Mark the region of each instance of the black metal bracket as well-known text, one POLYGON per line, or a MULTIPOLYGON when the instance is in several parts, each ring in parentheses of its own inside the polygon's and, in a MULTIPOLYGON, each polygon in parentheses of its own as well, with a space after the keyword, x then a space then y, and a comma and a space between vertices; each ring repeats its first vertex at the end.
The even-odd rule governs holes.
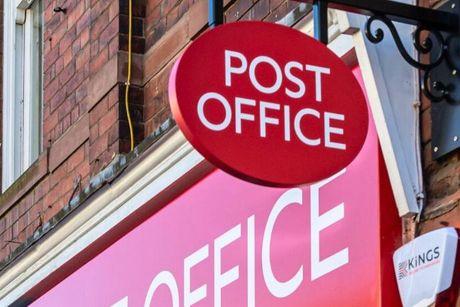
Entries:
POLYGON ((458 46, 460 23, 460 1, 451 1, 452 12, 431 9, 385 0, 364 1, 360 0, 312 0, 313 8, 315 31, 315 38, 327 44, 327 8, 329 7, 370 16, 365 25, 365 35, 374 45, 384 40, 384 32, 380 27, 372 32, 372 25, 377 21, 382 22, 389 30, 401 55, 407 63, 416 68, 424 71, 422 87, 425 95, 433 102, 439 102, 445 100, 452 102, 459 101, 451 95, 452 85, 433 78, 431 73, 445 61, 454 72, 460 71, 460 52, 453 45, 458 46), (430 58, 430 62, 423 62, 412 57, 405 48, 393 22, 402 22, 416 26, 413 38, 414 46, 419 53, 430 58), (442 32, 447 33, 444 37, 442 32))
POLYGON ((424 94, 433 102, 439 102, 445 100, 452 102, 456 101, 451 94, 451 85, 432 78, 432 72, 444 62, 450 66, 452 71, 460 71, 460 68, 458 59, 460 54, 454 51, 454 47, 453 43, 460 37, 458 32, 447 32, 445 36, 441 31, 429 28, 424 24, 417 25, 413 35, 413 43, 416 50, 422 55, 427 55, 429 62, 423 62, 410 56, 404 46, 393 22, 387 17, 383 15, 373 15, 367 21, 365 27, 365 34, 369 41, 376 44, 382 41, 384 37, 383 29, 379 28, 372 32, 372 25, 375 21, 379 21, 385 24, 389 30, 395 42, 399 52, 408 64, 424 72, 422 87, 424 94))
MULTIPOLYGON (((314 27, 327 27, 327 6, 351 12, 369 15, 364 28, 367 39, 374 44, 380 43, 384 38, 384 31, 376 23, 387 27, 401 55, 408 64, 422 72, 422 89, 424 94, 433 104, 431 110, 432 128, 432 157, 437 159, 460 147, 460 25, 460 0, 449 0, 436 10, 408 5, 390 1, 330 0, 313 0, 314 27), (418 53, 420 58, 415 58, 407 51, 395 26, 394 22, 401 22, 416 26, 413 35, 413 44, 418 53)), ((315 37, 323 43, 327 43, 327 30, 315 29, 315 37)))
MULTIPOLYGON (((429 30, 434 30, 458 33, 460 26, 457 13, 446 12, 407 4, 394 1, 386 0, 318 0, 318 2, 323 2, 327 3, 329 8, 336 9, 358 14, 370 16, 378 15, 379 16, 385 16, 390 20, 396 22, 400 22, 417 26, 423 25, 429 30)), ((301 2, 314 3, 316 0, 301 0, 301 2)))
MULTIPOLYGON (((431 132, 432 158, 438 159, 460 147, 460 69, 460 37, 452 35, 451 33, 442 32, 441 34, 446 44, 445 53, 445 60, 438 66, 425 72, 424 81, 425 87, 432 86, 440 92, 435 92, 431 100, 436 103, 432 104, 430 109, 432 125, 431 126, 431 132)), ((447 11, 452 10, 459 9, 458 2, 450 0, 441 5, 438 9, 447 11)), ((434 52, 430 54, 431 62, 436 61, 436 54, 434 52)))
POLYGON ((314 37, 322 43, 327 44, 328 42, 328 15, 327 9, 328 11, 328 5, 327 1, 315 0, 313 2, 313 10, 314 32, 314 37))
POLYGON ((218 25, 223 24, 224 20, 224 9, 223 0, 209 0, 208 3, 208 26, 212 28, 218 25))
POLYGON ((65 14, 67 13, 67 9, 65 8, 63 8, 59 6, 57 7, 56 7, 52 10, 56 13, 61 13, 65 14))

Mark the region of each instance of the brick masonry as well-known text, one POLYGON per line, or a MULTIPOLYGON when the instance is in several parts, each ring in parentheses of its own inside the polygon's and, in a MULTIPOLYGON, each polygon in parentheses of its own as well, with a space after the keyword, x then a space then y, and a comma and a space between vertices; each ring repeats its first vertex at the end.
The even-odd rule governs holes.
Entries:
MULTIPOLYGON (((432 160, 431 127, 431 102, 422 95, 421 118, 421 132, 422 142, 423 164, 426 195, 426 205, 420 227, 422 233, 441 227, 450 226, 460 228, 460 151, 457 150, 438 160, 432 160)), ((442 1, 436 0, 422 0, 419 4, 428 7, 436 7, 442 3, 442 1)))
MULTIPOLYGON (((424 181, 426 193, 426 203, 417 232, 421 234, 443 227, 448 226, 454 227, 460 230, 460 151, 457 150, 438 160, 433 160, 432 155, 431 132, 431 103, 427 98, 422 95, 421 100, 421 128, 423 167, 424 181)), ((442 298, 436 302, 436 306, 460 306, 460 291, 459 284, 456 282, 454 291, 450 292, 448 296, 442 298)), ((443 2, 438 0, 419 0, 420 6, 435 8, 443 2)))
MULTIPOLYGON (((1 127, 3 126, 3 85, 2 87, 3 81, 3 4, 3 0, 0 0, 0 145, 2 142, 2 138, 3 132, 1 127)), ((1 145, 0 148, 0 186, 2 186, 1 173, 2 175, 2 154, 1 145)))

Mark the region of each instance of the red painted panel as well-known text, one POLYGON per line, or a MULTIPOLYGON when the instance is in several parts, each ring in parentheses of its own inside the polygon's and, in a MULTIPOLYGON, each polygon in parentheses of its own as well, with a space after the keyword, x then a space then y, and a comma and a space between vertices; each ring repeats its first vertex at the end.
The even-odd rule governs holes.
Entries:
POLYGON ((34 306, 110 306, 118 302, 123 306, 144 306, 173 306, 171 291, 164 283, 157 288, 151 283, 163 275, 170 277, 179 306, 255 306, 326 306, 382 306, 383 301, 397 307, 398 301, 394 278, 391 273, 391 252, 400 240, 399 223, 387 176, 381 160, 375 129, 371 124, 364 147, 355 160, 343 171, 328 180, 298 189, 267 188, 242 181, 220 171, 214 171, 158 212, 80 268, 32 304, 34 306), (187 259, 196 259, 187 270, 187 259))
POLYGON ((179 126, 192 145, 210 161, 221 169, 245 180, 270 186, 287 187, 316 182, 332 175, 348 165, 358 154, 365 140, 368 124, 368 112, 363 92, 350 69, 331 51, 323 44, 299 31, 285 26, 261 22, 240 22, 222 25, 203 34, 190 45, 175 65, 170 77, 169 94, 172 111, 179 126))

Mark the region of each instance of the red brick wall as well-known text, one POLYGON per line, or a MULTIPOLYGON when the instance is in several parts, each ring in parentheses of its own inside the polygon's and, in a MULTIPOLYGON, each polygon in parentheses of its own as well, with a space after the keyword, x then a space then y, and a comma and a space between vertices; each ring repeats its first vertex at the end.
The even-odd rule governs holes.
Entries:
MULTIPOLYGON (((167 88, 168 77, 175 58, 192 40, 204 30, 207 22, 207 2, 202 0, 168 0, 164 1, 156 0, 149 0, 146 7, 145 28, 146 54, 144 58, 144 70, 143 79, 145 90, 144 113, 145 135, 149 134, 156 130, 161 123, 170 116, 167 88)), ((225 22, 231 22, 239 20, 262 20, 274 22, 279 20, 299 5, 299 2, 282 0, 258 0, 254 1, 244 0, 226 1, 225 22)))
MULTIPOLYGON (((422 142, 424 175, 427 200, 426 207, 422 218, 421 231, 426 232, 433 229, 449 225, 460 228, 460 151, 457 150, 440 159, 436 160, 432 160, 431 127, 431 104, 429 100, 422 96, 421 130, 422 142)), ((435 7, 443 3, 438 0, 422 0, 419 4, 429 7, 435 7)))
MULTIPOLYGON (((44 149, 39 158, 24 175, 0 196, 0 261, 5 259, 31 236, 37 228, 45 224, 70 201, 73 195, 89 184, 90 178, 106 166, 117 153, 129 151, 128 144, 129 136, 126 132, 126 118, 124 106, 124 83, 126 76, 126 39, 128 17, 126 1, 112 0, 42 0, 44 13, 43 70, 43 139, 44 149), (53 12, 58 5, 66 9, 66 14, 53 12)), ((133 119, 136 125, 136 135, 138 143, 143 137, 142 112, 143 97, 135 87, 131 92, 133 119)), ((145 11, 141 1, 135 1, 135 30, 133 52, 143 53, 143 15, 145 11)), ((134 65, 134 79, 141 74, 139 65, 134 65)))
MULTIPOLYGON (((2 143, 2 138, 3 112, 3 79, 3 0, 0 0, 0 144, 2 143)), ((2 186, 1 173, 2 175, 2 149, 0 145, 0 187, 2 186)))
MULTIPOLYGON (((431 102, 422 95, 421 131, 422 143, 423 160, 424 180, 426 192, 426 204, 419 227, 419 232, 423 233, 446 226, 451 226, 460 229, 460 149, 455 151, 438 160, 433 160, 432 155, 431 130, 431 102)), ((441 306, 460 306, 460 290, 459 285, 457 282, 446 296, 444 296, 442 301, 436 302, 441 306)), ((438 0, 420 0, 420 5, 435 8, 443 2, 438 0)))

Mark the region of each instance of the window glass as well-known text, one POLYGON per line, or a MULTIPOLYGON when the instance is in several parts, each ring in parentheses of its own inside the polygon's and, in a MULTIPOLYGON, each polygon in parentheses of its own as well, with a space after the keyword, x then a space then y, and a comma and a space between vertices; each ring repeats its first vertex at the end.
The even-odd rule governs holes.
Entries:
POLYGON ((32 23, 31 48, 32 49, 31 56, 31 73, 32 77, 31 82, 31 90, 30 94, 31 100, 31 125, 30 156, 29 163, 30 163, 36 160, 39 154, 41 147, 41 120, 42 116, 41 112, 42 100, 42 18, 41 1, 35 1, 31 8, 32 15, 33 19, 30 22, 32 23))
POLYGON ((4 77, 3 134, 2 189, 5 190, 18 178, 36 161, 41 150, 42 94, 42 1, 38 0, 32 1, 8 1, 4 2, 5 13, 4 30, 5 43, 4 48, 4 77))
MULTIPOLYGON (((24 103, 24 85, 23 81, 24 77, 23 70, 24 72, 24 25, 20 24, 15 24, 15 44, 14 48, 15 60, 14 98, 14 144, 13 142, 14 150, 14 157, 23 157, 23 147, 24 139, 23 141, 24 103)), ((14 173, 14 179, 16 179, 22 171, 22 163, 21 159, 14 159, 12 165, 14 173)))

